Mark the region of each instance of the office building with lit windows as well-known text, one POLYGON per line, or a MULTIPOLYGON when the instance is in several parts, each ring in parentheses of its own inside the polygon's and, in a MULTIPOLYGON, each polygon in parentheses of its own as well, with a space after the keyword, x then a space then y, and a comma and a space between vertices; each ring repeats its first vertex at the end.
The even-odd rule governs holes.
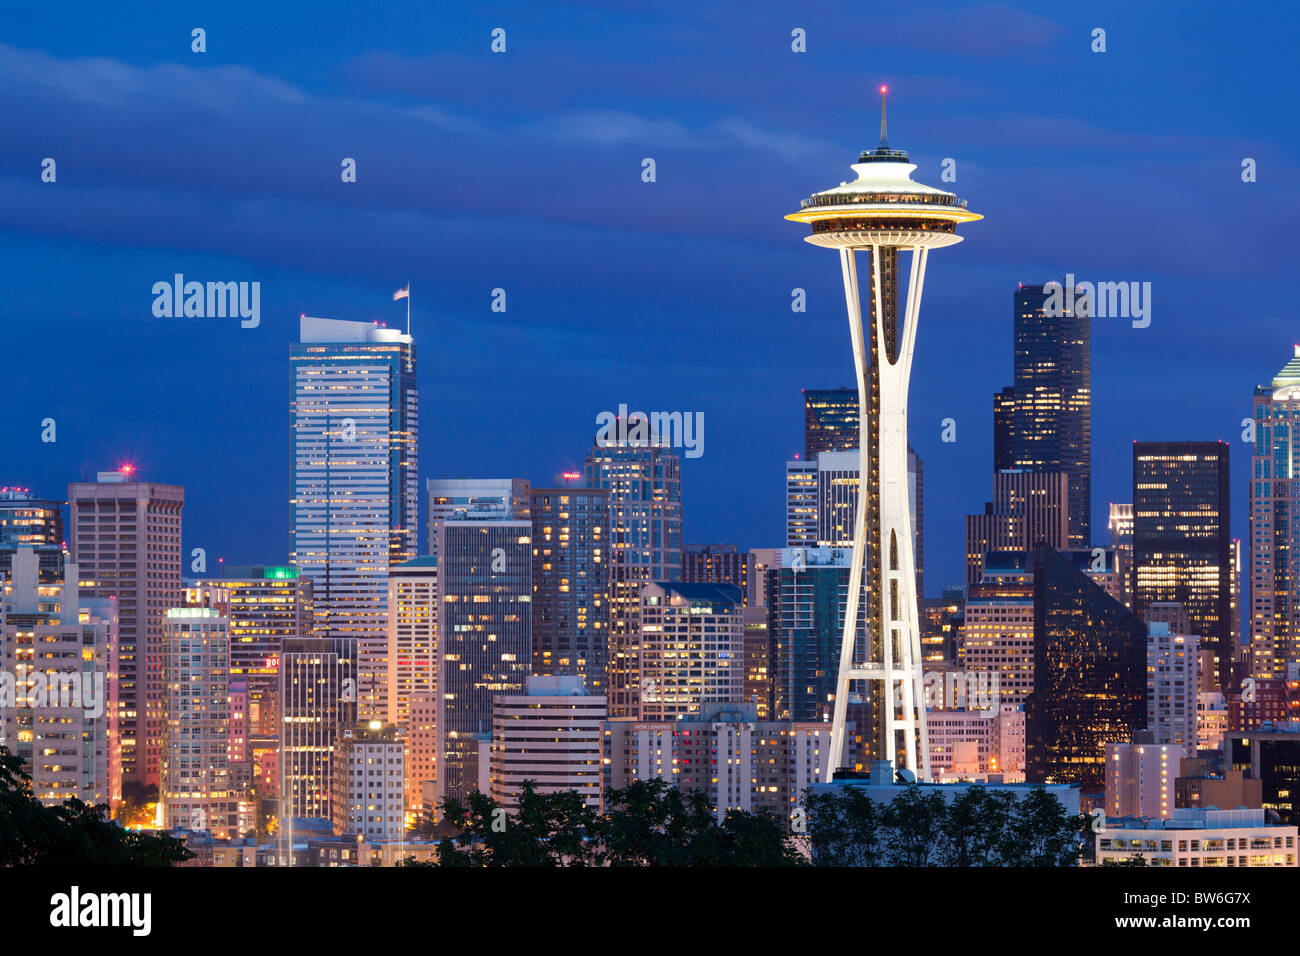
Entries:
POLYGON ((1168 624, 1161 622, 1149 622, 1147 644, 1147 728, 1156 744, 1181 745, 1189 756, 1195 753, 1197 734, 1197 699, 1199 683, 1198 666, 1198 638, 1184 633, 1174 633, 1168 624))
POLYGON ((27 488, 1 487, 0 492, 0 581, 4 580, 11 570, 13 558, 19 548, 31 548, 37 556, 41 583, 53 584, 63 579, 64 545, 63 502, 36 497, 27 488))
POLYGON ((1090 319, 1085 309, 1072 306, 1073 298, 1062 294, 1061 283, 1052 282, 1042 285, 1021 285, 1013 292, 1013 384, 997 393, 994 400, 994 471, 1014 469, 1035 472, 1059 472, 1068 475, 1068 545, 1072 548, 1091 548, 1091 418, 1090 319), (1053 302, 1061 302, 1061 308, 1049 308, 1053 302))
POLYGON ((531 521, 495 520, 445 520, 438 527, 438 699, 441 705, 435 720, 439 743, 436 788, 439 801, 450 796, 463 801, 487 775, 479 754, 490 746, 493 698, 500 694, 523 694, 532 661, 533 554, 531 521))
POLYGON ((1254 444, 1250 485, 1250 574, 1251 578, 1250 641, 1255 676, 1285 677, 1288 664, 1300 663, 1300 442, 1295 435, 1300 427, 1300 345, 1296 346, 1292 357, 1267 386, 1257 387, 1254 394, 1254 444))
POLYGON ((989 551, 1029 551, 1042 543, 1059 550, 1068 547, 1069 476, 1063 472, 1004 470, 993 475, 993 501, 986 503, 983 514, 967 515, 965 525, 968 584, 980 581, 984 556, 989 551))
MULTIPOLYGON (((815 459, 789 461, 786 465, 786 486, 787 548, 814 547, 852 547, 859 491, 860 457, 855 448, 846 451, 834 450, 820 452, 815 459)), ((923 594, 924 566, 924 490, 923 467, 920 457, 908 445, 907 455, 908 503, 917 581, 917 595, 923 594)))
POLYGON ((1105 811, 1107 818, 1134 816, 1166 819, 1172 816, 1176 803, 1176 781, 1180 774, 1183 759, 1193 753, 1186 746, 1153 742, 1148 734, 1138 734, 1138 741, 1127 743, 1106 743, 1105 748, 1105 811))
POLYGON ((1099 865, 1117 864, 1140 856, 1146 866, 1207 868, 1212 867, 1296 867, 1297 826, 1270 823, 1262 809, 1176 808, 1168 820, 1136 818, 1107 822, 1106 826, 1095 833, 1097 861, 1099 865))
POLYGON ((530 496, 533 547, 532 674, 552 676, 578 675, 590 694, 602 695, 606 682, 607 644, 610 632, 609 572, 610 568, 610 490, 576 487, 532 488, 530 496))
POLYGON ((640 716, 640 631, 636 621, 642 587, 652 582, 680 580, 682 567, 682 497, 679 455, 654 435, 643 441, 632 439, 597 438, 584 463, 586 486, 610 491, 609 570, 610 633, 608 642, 606 691, 612 716, 640 716))
POLYGON ((437 528, 441 522, 449 519, 470 520, 525 520, 529 518, 530 498, 529 480, 520 478, 430 478, 425 481, 427 516, 427 554, 432 557, 437 558, 437 528))
POLYGON ((641 666, 641 720, 662 721, 699 713, 712 704, 741 702, 744 692, 744 637, 742 593, 736 585, 674 582, 653 582, 642 587, 639 615, 641 666))
POLYGON ((387 699, 387 595, 389 567, 417 557, 418 517, 418 403, 413 340, 409 335, 375 324, 302 316, 299 342, 290 347, 291 390, 290 563, 312 584, 318 636, 356 641, 360 712, 365 716, 382 711, 387 699))
POLYGON ((332 820, 333 760, 341 729, 357 723, 356 643, 346 638, 287 639, 281 654, 279 697, 281 712, 279 767, 281 776, 281 822, 301 818, 332 820))
POLYGON ((1035 648, 1035 614, 1033 573, 1025 552, 990 552, 984 564, 981 581, 967 586, 956 668, 968 674, 996 676, 1001 702, 1022 707, 1034 688, 1035 648))
POLYGON ((1230 672, 1237 652, 1232 632, 1232 540, 1230 532, 1229 447, 1225 442, 1134 442, 1133 450, 1134 512, 1134 612, 1143 617, 1154 602, 1178 602, 1186 608, 1191 624, 1190 632, 1216 653, 1216 686, 1232 684, 1230 672))
POLYGON ((405 732, 410 714, 412 698, 417 694, 436 694, 438 665, 437 647, 438 585, 436 557, 425 556, 390 567, 388 590, 388 668, 386 712, 390 722, 405 732))
POLYGON ((159 803, 161 824, 167 829, 209 830, 218 839, 238 834, 238 798, 232 789, 229 768, 229 621, 212 607, 178 607, 166 611, 163 634, 162 663, 164 736, 160 765, 159 803))
POLYGON ((68 579, 45 582, 46 569, 37 550, 24 546, 15 549, 8 572, 0 583, 0 744, 21 761, 30 777, 33 797, 51 807, 76 798, 89 805, 108 804, 116 811, 122 800, 116 692, 117 607, 114 599, 83 597, 78 588, 76 564, 62 563, 68 579))
POLYGON ((355 836, 367 843, 399 842, 405 836, 405 745, 396 727, 376 719, 340 729, 333 764, 332 830, 339 836, 355 836))
POLYGON ((505 694, 494 697, 490 765, 490 796, 511 813, 517 812, 524 782, 531 782, 536 792, 546 794, 571 791, 581 794, 586 805, 600 811, 603 805, 602 739, 608 704, 603 696, 588 694, 580 675, 530 676, 525 694, 505 694))
POLYGON ((124 784, 158 785, 163 729, 163 686, 161 681, 164 613, 182 602, 181 545, 184 490, 181 486, 135 480, 134 468, 125 464, 117 471, 98 473, 96 481, 69 483, 71 560, 77 564, 83 596, 117 600, 119 619, 118 646, 118 718, 124 784))

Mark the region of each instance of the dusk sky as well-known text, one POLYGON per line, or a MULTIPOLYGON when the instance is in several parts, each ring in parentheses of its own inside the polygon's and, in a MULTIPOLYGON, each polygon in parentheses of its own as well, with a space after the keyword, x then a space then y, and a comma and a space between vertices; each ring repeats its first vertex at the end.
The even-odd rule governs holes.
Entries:
POLYGON ((926 590, 964 580, 962 515, 981 510, 991 485, 992 394, 1011 380, 1012 296, 1017 284, 1064 277, 1152 282, 1151 326, 1097 318, 1092 335, 1094 529, 1103 545, 1108 501, 1131 501, 1131 441, 1223 438, 1233 443, 1233 536, 1245 538, 1249 448, 1240 438, 1254 387, 1272 379, 1300 337, 1286 278, 1297 253, 1296 38, 1268 4, 1090 3, 914 3, 892 7, 799 1, 776 13, 741 3, 597 2, 410 4, 398 12, 358 3, 232 3, 9 8, 0 20, 0 216, 5 414, 0 419, 0 481, 63 499, 67 484, 130 460, 143 478, 185 485, 184 545, 236 564, 285 562, 288 548, 289 348, 305 315, 403 324, 406 312, 391 292, 410 281, 421 407, 421 512, 424 477, 525 477, 540 485, 583 462, 603 410, 704 412, 704 457, 683 462, 685 542, 782 546, 784 462, 802 449, 802 388, 849 385, 854 377, 837 256, 803 242, 806 227, 782 220, 804 197, 853 177, 848 165, 878 138, 880 83, 889 83, 890 145, 909 150, 919 181, 954 190, 986 219, 961 228, 967 240, 930 257, 912 383, 911 440, 926 462, 926 590), (151 287, 178 272, 189 280, 261 282, 261 326, 244 330, 237 319, 155 318, 151 287), (340 181, 342 158, 357 159, 357 183, 340 181), (807 289, 808 312, 790 312, 794 287, 807 289), (194 27, 206 29, 207 53, 190 52, 194 27), (956 184, 939 181, 943 159, 956 159, 956 184), (957 419, 957 442, 940 442, 945 417, 957 419), (57 442, 41 442, 42 419, 57 420, 57 442), (642 158, 655 158, 657 182, 641 182, 642 158), (57 160, 57 182, 41 182, 43 158, 57 160), (807 53, 791 52, 792 29, 806 30, 807 53), (489 51, 495 27, 506 29, 506 53, 489 51), (1257 161, 1258 182, 1242 183, 1245 157, 1257 161), (507 312, 490 310, 496 287, 507 290, 507 312), (1106 29, 1106 53, 1090 51, 1096 27, 1106 29))

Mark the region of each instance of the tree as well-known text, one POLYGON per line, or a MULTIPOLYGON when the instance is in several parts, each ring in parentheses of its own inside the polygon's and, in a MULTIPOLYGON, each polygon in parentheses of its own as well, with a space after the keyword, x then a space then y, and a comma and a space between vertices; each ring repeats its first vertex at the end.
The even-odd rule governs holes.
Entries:
POLYGON ((958 867, 998 866, 1003 864, 1001 841, 1009 825, 1015 798, 1009 791, 990 791, 984 786, 970 786, 954 797, 947 809, 947 823, 940 852, 940 865, 958 867))
POLYGON ((58 806, 47 807, 34 797, 30 776, 24 772, 21 760, 0 746, 0 865, 75 866, 167 866, 192 858, 182 841, 166 836, 126 830, 109 819, 107 805, 90 806, 79 800, 69 800, 58 806))
POLYGON ((490 797, 477 791, 470 793, 465 804, 450 798, 444 801, 445 820, 455 835, 443 838, 439 846, 439 866, 529 867, 582 866, 595 862, 593 850, 588 838, 596 822, 596 814, 582 795, 572 791, 538 794, 532 781, 524 781, 516 813, 510 815, 490 797))
POLYGON ((890 864, 918 867, 935 865, 939 849, 943 842, 948 824, 948 804, 942 793, 932 791, 925 794, 917 784, 912 784, 894 798, 886 807, 883 816, 884 825, 892 831, 888 847, 890 864))
POLYGON ((849 786, 834 791, 818 793, 807 792, 805 798, 810 850, 813 864, 820 866, 883 866, 882 838, 884 827, 883 806, 870 798, 861 788, 849 786))
POLYGON ((1068 815, 1059 800, 1042 786, 1034 786, 1022 799, 1015 803, 1002 844, 1004 865, 1032 867, 1047 866, 1072 866, 1077 864, 1083 852, 1083 834, 1089 831, 1090 819, 1085 815, 1068 815))

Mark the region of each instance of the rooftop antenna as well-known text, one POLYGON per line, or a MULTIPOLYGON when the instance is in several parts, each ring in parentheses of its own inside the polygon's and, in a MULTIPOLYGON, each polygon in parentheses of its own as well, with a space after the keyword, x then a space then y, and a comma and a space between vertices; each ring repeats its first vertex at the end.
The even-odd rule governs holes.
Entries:
POLYGON ((880 89, 881 99, 881 116, 880 139, 880 148, 887 148, 886 98, 887 90, 887 85, 881 85, 880 89))

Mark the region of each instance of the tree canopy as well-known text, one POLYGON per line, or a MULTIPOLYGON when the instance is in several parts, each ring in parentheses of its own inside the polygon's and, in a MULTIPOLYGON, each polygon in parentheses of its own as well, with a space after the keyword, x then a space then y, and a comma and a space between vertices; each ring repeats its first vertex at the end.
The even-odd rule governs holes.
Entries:
POLYGON ((110 820, 108 805, 90 806, 79 800, 69 800, 58 806, 46 806, 34 797, 31 777, 24 772, 22 760, 0 746, 0 866, 28 865, 73 867, 100 866, 123 866, 164 867, 193 857, 181 841, 171 837, 127 830, 110 820))

